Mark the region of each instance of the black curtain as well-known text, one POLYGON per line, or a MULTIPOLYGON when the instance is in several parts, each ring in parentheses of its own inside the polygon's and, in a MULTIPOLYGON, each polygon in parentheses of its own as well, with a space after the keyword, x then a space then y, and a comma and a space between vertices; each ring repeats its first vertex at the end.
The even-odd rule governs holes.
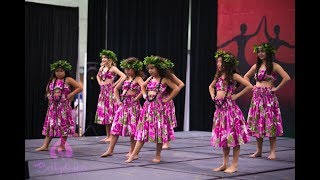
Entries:
POLYGON ((99 56, 100 51, 106 48, 106 10, 107 0, 88 0, 88 28, 87 61, 87 89, 86 112, 86 131, 84 132, 86 136, 95 135, 101 135, 105 134, 105 127, 94 123, 95 114, 97 105, 100 88, 97 82, 96 78, 101 60, 99 56))
POLYGON ((47 108, 47 101, 45 98, 45 89, 49 78, 52 72, 50 70, 50 64, 56 60, 61 59, 67 59, 72 65, 71 75, 75 79, 78 56, 78 8, 57 6, 26 2, 25 3, 25 77, 24 75, 25 83, 25 138, 38 138, 42 137, 41 133, 47 108))
MULTIPOLYGON (((145 56, 154 55, 158 55, 172 60, 175 65, 174 70, 175 74, 185 83, 186 70, 187 52, 188 24, 188 16, 189 0, 183 0, 176 1, 168 0, 108 0, 107 33, 107 48, 114 51, 118 56, 119 60, 133 56, 138 58, 142 61, 145 56)), ((178 124, 177 131, 183 130, 184 111, 185 99, 185 88, 183 88, 174 100, 175 104, 177 120, 178 124)))
POLYGON ((89 0, 88 3, 88 29, 87 58, 87 62, 99 62, 100 64, 101 58, 100 60, 99 53, 100 53, 102 49, 106 48, 106 7, 107 1, 105 0, 89 0))
POLYGON ((213 79, 216 67, 214 56, 214 52, 216 51, 217 33, 217 1, 207 0, 193 0, 192 2, 191 37, 191 45, 190 82, 190 130, 211 131, 212 127, 212 122, 214 110, 214 105, 211 99, 208 88, 213 79))

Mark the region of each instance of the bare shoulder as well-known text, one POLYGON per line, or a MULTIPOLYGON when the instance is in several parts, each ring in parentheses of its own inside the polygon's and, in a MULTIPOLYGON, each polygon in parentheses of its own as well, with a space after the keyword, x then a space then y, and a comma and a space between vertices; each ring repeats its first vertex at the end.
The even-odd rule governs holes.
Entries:
POLYGON ((281 65, 277 64, 279 63, 273 62, 273 70, 277 72, 278 70, 282 69, 281 65))
POLYGON ((71 80, 75 80, 71 77, 66 77, 66 80, 70 81, 71 80))
POLYGON ((243 77, 239 74, 238 73, 234 73, 233 75, 233 79, 235 79, 235 80, 243 77))
POLYGON ((162 80, 163 83, 167 83, 170 82, 168 83, 173 82, 171 80, 165 77, 163 77, 162 80))
POLYGON ((162 80, 163 82, 167 82, 169 79, 165 77, 163 77, 162 80))
POLYGON ((256 64, 254 64, 251 66, 252 67, 250 68, 255 70, 256 68, 256 64))
POLYGON ((71 77, 66 77, 66 81, 67 83, 72 82, 74 82, 76 80, 71 77))
POLYGON ((273 63, 273 67, 281 67, 278 63, 274 62, 273 63))
POLYGON ((119 69, 115 66, 113 64, 110 68, 110 71, 114 71, 119 69))
POLYGON ((140 76, 136 76, 135 79, 135 81, 143 81, 142 77, 140 76))

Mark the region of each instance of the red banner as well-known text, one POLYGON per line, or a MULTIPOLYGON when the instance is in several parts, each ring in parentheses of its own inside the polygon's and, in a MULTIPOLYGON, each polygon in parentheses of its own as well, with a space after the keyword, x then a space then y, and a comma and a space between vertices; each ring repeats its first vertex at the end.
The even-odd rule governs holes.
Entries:
POLYGON ((239 67, 240 72, 243 76, 256 61, 257 56, 253 52, 253 45, 262 43, 263 42, 268 42, 274 46, 277 50, 275 62, 281 65, 288 73, 292 79, 286 86, 279 90, 278 96, 282 105, 294 106, 295 102, 295 20, 295 7, 294 0, 218 0, 218 23, 217 46, 220 49, 233 52, 238 58, 240 62, 239 67))

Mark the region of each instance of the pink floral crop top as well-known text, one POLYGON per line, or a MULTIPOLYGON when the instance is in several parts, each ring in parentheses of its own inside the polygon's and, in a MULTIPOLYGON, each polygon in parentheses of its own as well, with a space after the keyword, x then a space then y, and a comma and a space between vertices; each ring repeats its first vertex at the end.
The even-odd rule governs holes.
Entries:
POLYGON ((102 71, 104 70, 98 72, 98 75, 102 81, 105 81, 107 79, 114 79, 115 75, 115 74, 109 71, 109 68, 108 71, 104 72, 106 71, 102 71))
POLYGON ((166 88, 167 85, 165 84, 160 83, 156 81, 151 81, 151 79, 147 85, 147 90, 150 91, 157 91, 158 87, 159 86, 160 86, 159 89, 159 93, 161 94, 165 92, 166 88))
POLYGON ((224 82, 226 81, 221 77, 219 77, 215 85, 216 91, 225 91, 229 93, 229 94, 233 94, 233 93, 236 88, 236 83, 237 85, 236 81, 234 81, 230 84, 229 82, 229 85, 226 85, 224 82))
POLYGON ((132 90, 138 93, 140 92, 141 88, 139 84, 137 83, 132 84, 131 81, 124 81, 122 88, 124 90, 128 90, 126 91, 131 90, 132 90))
POLYGON ((65 101, 67 100, 67 96, 71 91, 69 86, 66 82, 65 84, 65 79, 57 79, 50 82, 49 87, 49 94, 48 92, 47 96, 50 101, 54 101, 59 102, 65 101))
POLYGON ((151 78, 150 81, 148 83, 146 88, 147 94, 146 100, 149 102, 151 102, 155 100, 156 99, 160 100, 160 102, 165 92, 167 85, 165 84, 160 83, 162 82, 162 77, 159 82, 155 81, 151 81, 153 80, 151 78), (149 95, 148 92, 150 91, 154 91, 157 93, 154 95, 149 95))
POLYGON ((264 69, 260 69, 262 70, 259 70, 258 74, 256 73, 254 77, 256 81, 262 82, 260 81, 274 82, 276 79, 276 73, 274 72, 271 73, 271 75, 267 74, 266 70, 264 69))

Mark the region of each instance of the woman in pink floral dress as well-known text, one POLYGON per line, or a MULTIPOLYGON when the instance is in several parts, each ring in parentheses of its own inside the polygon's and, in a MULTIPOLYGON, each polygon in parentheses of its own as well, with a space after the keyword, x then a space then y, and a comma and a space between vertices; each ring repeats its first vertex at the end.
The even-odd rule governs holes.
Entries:
POLYGON ((138 159, 138 155, 145 142, 151 142, 156 143, 156 154, 153 160, 151 160, 155 163, 159 163, 161 161, 161 157, 162 145, 166 142, 172 140, 174 137, 174 133, 173 128, 169 128, 167 115, 166 117, 165 112, 164 104, 169 101, 173 99, 178 93, 178 86, 168 79, 169 74, 168 69, 170 66, 170 62, 166 61, 165 59, 158 56, 149 56, 144 58, 144 65, 146 65, 149 73, 152 76, 143 84, 142 89, 143 96, 146 100, 141 111, 135 134, 135 140, 137 140, 133 153, 131 154, 126 162, 129 163, 134 160, 138 159), (172 91, 168 97, 164 98, 165 91, 168 85, 172 90, 172 91))
POLYGON ((132 154, 135 144, 134 136, 135 134, 138 118, 139 120, 140 111, 141 107, 139 99, 142 97, 141 88, 144 82, 143 80, 144 76, 142 69, 144 64, 135 57, 131 57, 124 60, 120 63, 120 67, 124 69, 127 76, 127 78, 119 82, 117 86, 114 88, 114 92, 116 100, 118 104, 118 108, 115 113, 114 120, 111 127, 111 140, 108 148, 106 152, 101 155, 101 157, 113 156, 113 151, 119 137, 120 136, 126 137, 130 137, 131 147, 126 157, 128 157, 132 154), (121 95, 118 94, 121 89, 121 95))
POLYGON ((75 124, 74 120, 72 116, 72 110, 70 102, 76 94, 82 91, 82 85, 73 79, 70 75, 70 71, 72 67, 70 63, 65 60, 59 60, 54 63, 50 65, 52 71, 53 71, 48 84, 46 88, 46 92, 48 100, 48 107, 42 132, 42 135, 46 136, 44 142, 42 146, 36 149, 36 151, 47 151, 50 143, 53 137, 60 137, 61 141, 57 151, 65 150, 65 144, 68 136, 75 134, 75 124), (71 86, 75 90, 71 91, 71 86))
POLYGON ((250 136, 256 137, 256 152, 249 156, 251 157, 262 157, 262 146, 264 137, 269 137, 270 145, 270 154, 267 159, 276 159, 276 136, 283 136, 283 131, 281 114, 277 97, 275 93, 287 83, 290 79, 288 73, 277 63, 273 62, 273 58, 276 52, 274 47, 266 43, 262 43, 262 44, 254 46, 254 52, 257 53, 257 63, 253 65, 249 71, 245 74, 244 78, 249 81, 250 77, 254 76, 256 83, 253 89, 253 96, 251 100, 250 107, 248 113, 248 117, 247 121, 249 126, 249 132, 250 136), (282 80, 277 86, 273 86, 278 73, 281 76, 282 80))
POLYGON ((214 113, 212 131, 211 144, 215 147, 223 147, 223 164, 212 171, 223 171, 227 173, 232 173, 238 170, 238 159, 240 152, 240 145, 247 143, 250 138, 247 129, 247 125, 242 112, 235 100, 251 90, 253 86, 250 83, 240 76, 236 69, 238 61, 233 54, 218 50, 215 54, 217 69, 214 79, 209 86, 209 91, 212 99, 215 103, 215 107, 216 109, 214 113), (233 159, 230 167, 228 166, 230 147, 233 147, 233 159), (235 94, 234 93, 239 84, 242 84, 244 87, 239 93, 235 94))
POLYGON ((101 61, 100 67, 96 77, 99 85, 100 85, 100 94, 99 94, 97 106, 95 118, 95 123, 105 125, 106 129, 106 137, 99 142, 107 142, 111 140, 110 134, 111 124, 112 124, 115 112, 117 109, 116 101, 115 101, 113 89, 118 84, 120 80, 122 80, 126 77, 124 73, 119 70, 116 65, 117 58, 115 53, 112 51, 103 49, 100 53, 101 61), (116 75, 120 76, 119 80, 114 82, 116 75))

